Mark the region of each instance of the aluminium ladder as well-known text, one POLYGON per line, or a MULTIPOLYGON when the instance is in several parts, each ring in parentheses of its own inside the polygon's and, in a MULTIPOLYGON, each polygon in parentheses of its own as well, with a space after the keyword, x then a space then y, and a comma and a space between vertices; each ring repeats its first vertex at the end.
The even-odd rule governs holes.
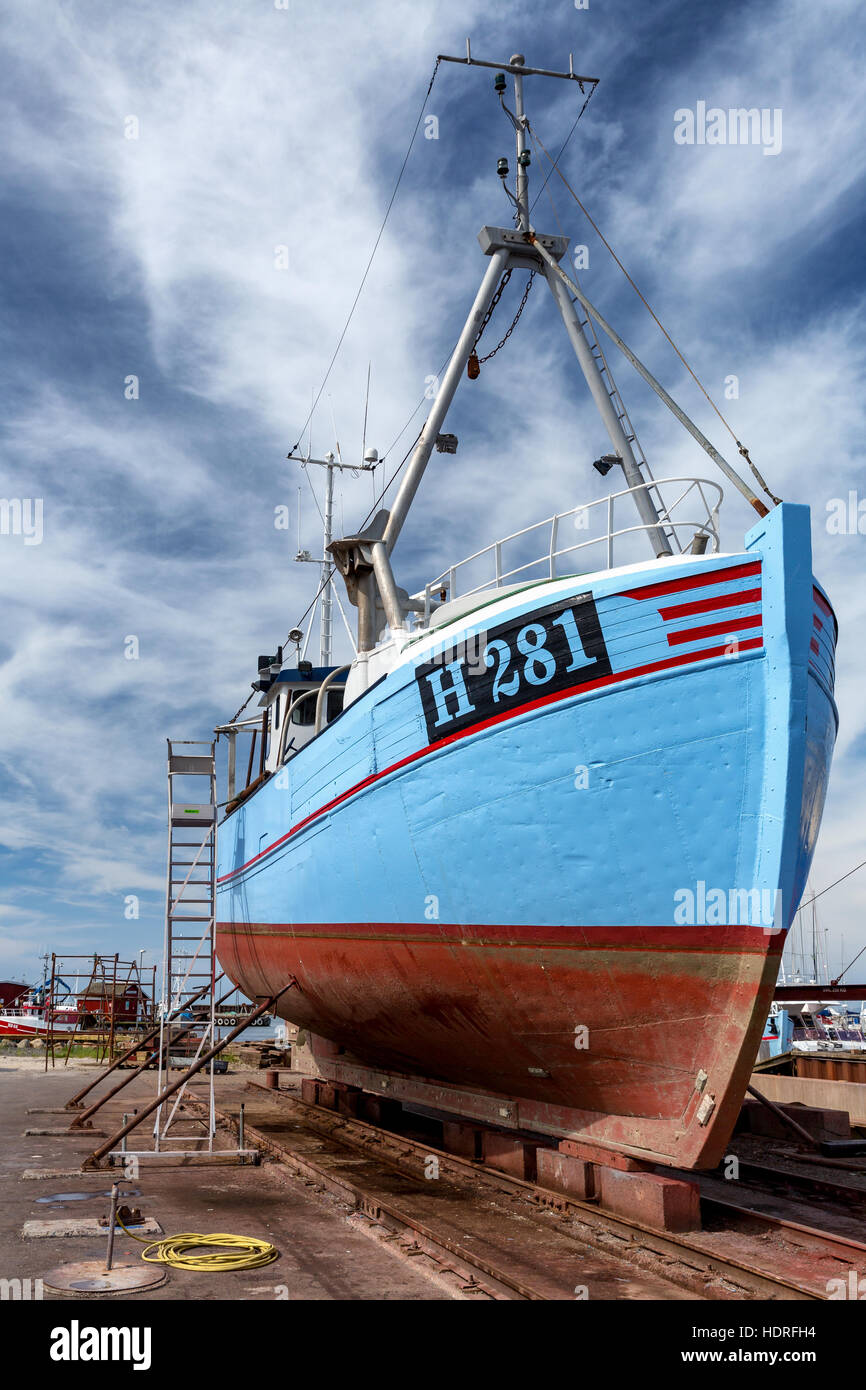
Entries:
POLYGON ((592 356, 595 360, 602 378, 605 382, 605 389, 612 402, 615 413, 623 429, 626 439, 633 451, 640 471, 648 477, 647 492, 655 491, 662 509, 659 521, 659 529, 671 545, 672 553, 682 552, 682 547, 677 537, 675 528, 671 525, 669 516, 665 519, 665 504, 615 381, 606 355, 595 329, 595 323, 587 313, 582 319, 577 302, 573 300, 578 317, 578 321, 587 339, 592 356))
MULTIPOLYGON (((215 1008, 216 957, 215 952, 217 798, 214 741, 167 740, 168 815, 168 852, 158 1089, 161 1093, 170 1064, 172 1036, 176 1026, 169 1021, 173 1015, 180 1029, 194 1017, 201 1020, 203 1027, 196 1057, 216 1043, 215 1008), (202 779, 188 800, 181 793, 194 779, 202 779)), ((155 1148, 166 1138, 183 1094, 182 1088, 166 1119, 160 1105, 154 1119, 155 1148)), ((215 1123, 213 1088, 214 1067, 211 1059, 208 1147, 212 1148, 215 1123)))
MULTIPOLYGON (((67 1110, 77 1110, 67 1132, 85 1131, 95 1113, 158 1058, 159 1070, 156 1097, 142 1108, 123 1116, 123 1125, 83 1161, 85 1171, 119 1160, 129 1178, 138 1179, 138 1164, 164 1152, 169 1143, 186 1144, 187 1149, 167 1151, 197 1164, 225 1161, 228 1155, 240 1163, 256 1162, 257 1151, 244 1147, 242 1118, 237 1150, 215 1150, 214 1057, 298 983, 292 975, 274 995, 259 999, 251 1014, 218 1039, 216 1023, 217 1008, 236 990, 234 986, 217 1001, 214 987, 223 977, 216 967, 215 940, 217 802, 214 742, 168 740, 168 856, 164 960, 159 1025, 142 1040, 146 1059, 84 1110, 81 1102, 97 1082, 91 1082, 67 1103, 67 1110), (209 1072, 209 1099, 205 1134, 168 1134, 190 1079, 209 1072), (173 1081, 169 1076, 172 1048, 200 1028, 201 1034, 195 1054, 183 1057, 181 1075, 173 1081), (126 1147, 129 1134, 153 1117, 153 1150, 133 1150, 126 1147), (182 796, 183 779, 206 778, 202 790, 185 801, 182 796), (148 1052, 159 1032, 158 1050, 148 1052)), ((99 1081, 132 1057, 132 1049, 114 1062, 99 1081)))

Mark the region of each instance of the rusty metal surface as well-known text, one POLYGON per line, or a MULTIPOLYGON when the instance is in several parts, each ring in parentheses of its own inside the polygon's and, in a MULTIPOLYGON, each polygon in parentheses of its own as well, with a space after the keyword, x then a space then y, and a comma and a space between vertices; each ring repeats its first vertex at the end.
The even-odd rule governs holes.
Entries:
POLYGON ((166 1282, 167 1276, 165 1271, 144 1263, 138 1258, 114 1263, 111 1269, 107 1269, 104 1260, 90 1259, 55 1267, 43 1276, 43 1283, 46 1290, 58 1296, 76 1299, 107 1297, 126 1298, 133 1294, 157 1288, 166 1282))
POLYGON ((779 941, 732 925, 721 947, 709 928, 629 928, 562 929, 526 927, 517 941, 513 927, 462 928, 459 937, 436 921, 412 924, 412 975, 407 974, 394 924, 368 923, 362 939, 349 941, 342 927, 305 935, 300 959, 297 928, 250 923, 241 928, 217 921, 217 949, 222 966, 252 997, 270 993, 293 960, 301 988, 276 1011, 318 1036, 326 1030, 350 1052, 342 1057, 315 1054, 323 1075, 418 1103, 436 1104, 429 1088, 441 1090, 440 1107, 493 1122, 495 1107, 511 1107, 524 1127, 559 1137, 586 1138, 656 1162, 713 1168, 724 1153, 751 1071, 778 974, 779 941), (580 1051, 575 1047, 575 1019, 605 1036, 604 1049, 580 1051), (348 950, 361 988, 346 988, 348 950), (616 978, 615 1001, 605 983, 616 978))
POLYGON ((859 1083, 866 1083, 866 1054, 861 1055, 847 1054, 840 1055, 830 1054, 825 1055, 801 1053, 793 1055, 792 1066, 794 1076, 821 1080, 840 1081, 859 1083))
MULTIPOLYGON (((601 1253, 621 1264, 621 1278, 655 1276, 677 1292, 660 1294, 661 1298, 682 1297, 684 1291, 704 1299, 825 1300, 829 1281, 858 1266, 866 1272, 866 1249, 761 1213, 729 1211, 721 1217, 717 1206, 709 1229, 686 1237, 659 1233, 585 1203, 429 1147, 410 1138, 299 1101, 282 1092, 276 1096, 251 1081, 247 1087, 263 1103, 266 1128, 256 1127, 266 1148, 291 1167, 297 1160, 292 1135, 306 1130, 359 1158, 373 1156, 378 1164, 404 1176, 397 1193, 404 1193, 406 1178, 418 1181, 424 1161, 436 1155, 441 1174, 464 1189, 460 1220, 479 1203, 490 1213, 507 1201, 503 1211, 521 1216, 520 1233, 531 1225, 541 1228, 548 1242, 553 1231, 593 1254, 601 1253)), ((300 1161, 308 1165, 306 1181, 327 1184, 335 1179, 333 1170, 319 1169, 315 1151, 308 1151, 300 1161)), ((348 1168, 357 1189, 353 1198, 362 1210, 368 1197, 357 1161, 348 1168)), ((400 1219, 410 1226, 419 1213, 406 1211, 391 1194, 400 1219)), ((428 1209, 426 1228, 437 1235, 440 1228, 428 1209)), ((621 1284, 617 1291, 592 1296, 624 1297, 621 1284)), ((516 1249, 513 1241, 506 1250, 510 1262, 516 1249)))
MULTIPOLYGON (((212 1059, 244 1031, 248 1024, 254 1022, 257 1017, 270 1009, 278 998, 296 984, 293 978, 278 994, 264 1000, 240 1023, 223 1037, 218 1039, 206 1052, 194 1059, 177 1080, 166 1084, 151 1102, 134 1113, 133 1117, 88 1156, 82 1165, 82 1170, 98 1167, 114 1147, 147 1118, 165 1101, 184 1088, 190 1079, 204 1069, 212 1059)), ((75 1133, 75 1120, 68 1129, 70 1133, 75 1133)), ((83 1115, 78 1117, 79 1122, 84 1119, 83 1115)))
MULTIPOLYGON (((755 1150, 755 1161, 744 1164, 749 1171, 789 1185, 791 1178, 799 1184, 799 1196, 810 1200, 799 1204, 788 1195, 760 1210, 760 1195, 749 1191, 747 1182, 737 1182, 737 1201, 732 1200, 730 1183, 722 1183, 722 1191, 706 1203, 716 1215, 724 1207, 724 1221, 710 1222, 711 1230, 687 1236, 663 1235, 570 1198, 562 1199, 585 1222, 588 1216, 602 1235, 610 1225, 618 1226, 618 1237, 629 1235, 670 1256, 672 1246, 687 1247, 691 1258, 698 1254, 725 1262, 728 1276, 754 1278, 756 1288, 766 1276, 765 1293, 779 1297, 779 1289, 795 1290, 794 1296, 826 1297, 827 1282, 853 1266, 866 1275, 866 1247, 862 1239, 864 1228, 860 1213, 866 1179, 852 1174, 839 1175, 830 1168, 816 1183, 812 1175, 775 1167, 767 1161, 767 1141, 753 1142, 750 1136, 741 1136, 740 1142, 755 1150), (811 1252, 804 1265, 802 1250, 811 1252)), ((370 1124, 297 1101, 309 1123, 360 1146, 386 1147, 391 1161, 403 1163, 419 1148, 408 1136, 388 1132, 370 1124)), ((497 1184, 539 1205, 558 1205, 560 1196, 510 1175, 479 1167, 478 1162, 449 1154, 441 1156, 475 1183, 497 1184)), ((679 1175, 707 1186, 714 1177, 683 1171, 679 1175)), ((795 1163, 799 1156, 788 1152, 783 1159, 795 1163)), ((261 1090, 254 1081, 247 1089, 261 1090)), ((671 1169, 659 1168, 670 1176, 671 1169)))
MULTIPOLYGON (((331 1137, 266 1099, 247 1108, 246 1138, 265 1147, 304 1182, 319 1183, 392 1231, 409 1230, 428 1249, 446 1253, 466 1269, 508 1291, 505 1296, 527 1300, 575 1300, 583 1288, 592 1299, 657 1300, 689 1300, 699 1296, 654 1272, 634 1268, 601 1251, 584 1249, 554 1224, 532 1219, 515 1208, 506 1190, 490 1187, 480 1200, 476 1185, 456 1180, 454 1173, 441 1167, 439 1179, 425 1178, 423 1165, 433 1157, 442 1165, 447 1156, 401 1139, 402 1165, 390 1157, 360 1153, 341 1138, 331 1137), (410 1159, 415 1160, 412 1174, 405 1170, 410 1159)), ((235 1127, 234 1117, 218 1112, 220 1118, 235 1127)))

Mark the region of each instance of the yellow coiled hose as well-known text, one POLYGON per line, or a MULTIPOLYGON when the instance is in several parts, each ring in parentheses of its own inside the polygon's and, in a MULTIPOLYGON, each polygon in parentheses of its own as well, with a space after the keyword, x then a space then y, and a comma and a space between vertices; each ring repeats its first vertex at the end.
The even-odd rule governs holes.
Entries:
POLYGON ((173 1268, 212 1273, 259 1268, 269 1264, 278 1258, 279 1251, 272 1245, 262 1240, 223 1233, 211 1234, 181 1233, 155 1241, 149 1241, 133 1234, 117 1216, 118 1224, 132 1239, 146 1247, 142 1252, 142 1259, 147 1262, 169 1266, 173 1268))

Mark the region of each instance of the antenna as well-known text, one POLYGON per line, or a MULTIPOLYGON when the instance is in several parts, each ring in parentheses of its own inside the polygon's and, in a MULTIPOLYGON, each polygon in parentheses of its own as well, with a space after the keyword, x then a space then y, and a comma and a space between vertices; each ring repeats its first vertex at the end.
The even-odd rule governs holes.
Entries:
POLYGON ((333 408, 331 406, 331 414, 333 431, 335 442, 335 448, 337 457, 340 462, 342 462, 342 457, 336 424, 333 408))
MULTIPOLYGON (((321 560, 315 560, 309 551, 300 549, 300 497, 299 502, 299 536, 298 553, 295 558, 299 562, 315 563, 320 565, 320 588, 315 605, 320 605, 320 666, 327 667, 332 664, 332 610, 331 573, 332 561, 329 550, 332 538, 334 470, 369 471, 375 469, 378 456, 376 449, 366 451, 371 460, 358 465, 345 463, 329 451, 323 460, 310 457, 297 460, 304 469, 309 465, 322 466, 326 471, 326 490, 323 520, 323 546, 321 560)), ((313 614, 307 632, 307 640, 312 629, 313 614)))
MULTIPOLYGON (((508 63, 498 63, 472 58, 470 39, 466 39, 466 57, 439 54, 437 60, 465 65, 497 69, 494 87, 504 110, 514 127, 516 139, 517 189, 515 202, 517 228, 523 232, 529 232, 528 170, 532 158, 526 143, 528 124, 524 109, 523 82, 525 77, 535 75, 578 82, 582 92, 585 84, 596 85, 600 79, 574 73, 573 54, 569 54, 569 69, 565 72, 526 67, 524 54, 513 54, 508 63), (514 102, 515 109, 513 114, 505 104, 506 72, 513 74, 514 102)), ((504 181, 507 176, 507 161, 500 161, 500 175, 504 181)))
POLYGON ((371 377, 371 361, 368 361, 368 367, 366 389, 364 417, 362 435, 362 460, 366 458, 366 437, 371 377))

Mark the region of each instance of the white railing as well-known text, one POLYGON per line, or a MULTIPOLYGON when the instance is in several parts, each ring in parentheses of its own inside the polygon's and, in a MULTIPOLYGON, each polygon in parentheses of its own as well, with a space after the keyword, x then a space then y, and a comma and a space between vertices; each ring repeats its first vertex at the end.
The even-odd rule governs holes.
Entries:
MULTIPOLYGON (((575 507, 520 530, 472 554, 446 570, 413 597, 424 601, 424 621, 440 603, 509 584, 613 568, 615 551, 627 549, 626 539, 661 529, 676 554, 691 550, 696 537, 702 537, 701 548, 716 552, 720 547, 718 512, 723 499, 723 489, 713 480, 679 477, 648 482, 575 507), (652 497, 659 515, 658 526, 643 522, 617 527, 617 504, 626 498, 628 507, 634 507, 633 493, 646 490, 652 497), (532 543, 529 538, 537 532, 547 537, 542 551, 529 560, 524 555, 532 543), (682 489, 672 503, 664 502, 659 488, 682 484, 682 489), (579 569, 563 568, 559 563, 568 555, 591 561, 579 569), (572 541, 565 530, 570 521, 573 532, 591 531, 596 520, 598 533, 572 541), (583 553, 596 546, 598 553, 591 557, 583 553), (687 510, 698 515, 684 515, 686 499, 691 499, 687 510), (480 570, 482 578, 474 584, 480 570)), ((620 553, 618 564, 630 563, 642 557, 637 552, 627 558, 620 553)))

